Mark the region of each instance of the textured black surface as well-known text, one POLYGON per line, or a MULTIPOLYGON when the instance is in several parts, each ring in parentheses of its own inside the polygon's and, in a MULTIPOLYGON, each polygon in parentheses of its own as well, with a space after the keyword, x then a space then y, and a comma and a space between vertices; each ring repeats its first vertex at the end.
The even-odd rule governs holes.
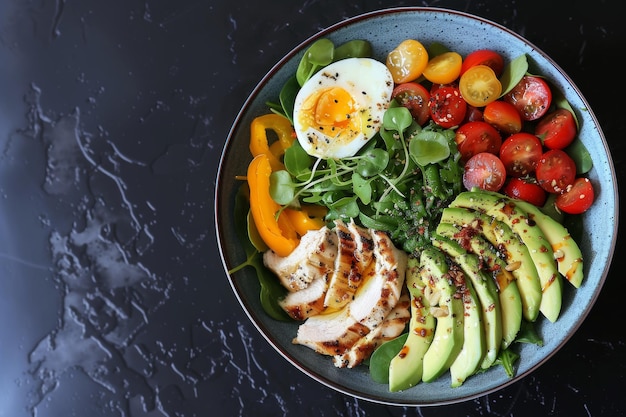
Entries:
POLYGON ((624 175, 622 72, 618 62, 626 37, 618 1, 425 1, 421 2, 269 0, 265 2, 172 0, 138 1, 55 0, 5 0, 0 3, 0 325, 0 416, 288 416, 616 416, 626 414, 626 399, 623 394, 626 354, 623 319, 622 239, 618 240, 615 259, 603 290, 589 317, 563 349, 532 375, 494 394, 453 406, 426 408, 399 408, 373 404, 335 393, 294 369, 269 346, 248 321, 227 284, 216 247, 213 213, 215 176, 221 148, 239 108, 259 80, 284 54, 315 32, 350 16, 392 6, 435 6, 470 12, 511 28, 548 53, 575 81, 596 113, 610 146, 619 179, 624 175))

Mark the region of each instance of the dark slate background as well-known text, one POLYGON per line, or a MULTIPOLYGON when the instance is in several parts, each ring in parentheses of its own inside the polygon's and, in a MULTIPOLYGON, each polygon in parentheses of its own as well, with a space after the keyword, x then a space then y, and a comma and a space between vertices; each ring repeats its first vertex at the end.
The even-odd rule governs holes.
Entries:
POLYGON ((590 315, 566 346, 536 372, 501 391, 461 404, 420 409, 383 406, 344 396, 313 381, 292 367, 267 344, 245 316, 230 289, 218 255, 213 220, 213 195, 220 152, 236 113, 258 81, 287 52, 320 29, 361 13, 392 6, 434 6, 469 12, 494 21, 516 31, 554 58, 582 90, 602 125, 620 178, 624 176, 623 72, 619 62, 626 38, 625 27, 618 1, 378 1, 268 0, 260 3, 237 0, 3 0, 0 7, 0 416, 303 416, 617 416, 626 413, 625 383, 626 353, 623 319, 623 251, 621 239, 605 287, 590 315))

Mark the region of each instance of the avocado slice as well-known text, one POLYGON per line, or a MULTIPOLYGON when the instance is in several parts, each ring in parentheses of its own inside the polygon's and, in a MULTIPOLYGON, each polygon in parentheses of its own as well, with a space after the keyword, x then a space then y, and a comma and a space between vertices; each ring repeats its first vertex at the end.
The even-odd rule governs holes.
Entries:
POLYGON ((409 256, 405 278, 407 287, 411 296, 411 317, 409 324, 407 338, 399 353, 390 361, 389 372, 389 391, 395 392, 404 390, 418 384, 422 378, 424 356, 432 341, 435 330, 435 318, 429 311, 430 305, 424 293, 425 286, 421 279, 419 271, 420 266, 417 258, 409 256))
POLYGON ((485 335, 485 345, 486 351, 480 366, 483 370, 489 368, 496 360, 502 341, 502 317, 501 308, 497 291, 494 281, 481 270, 479 258, 473 253, 468 253, 455 241, 435 233, 433 240, 433 244, 447 254, 455 262, 461 267, 473 285, 475 289, 482 308, 483 327, 485 335))
POLYGON ((522 312, 522 302, 519 290, 514 277, 506 268, 506 264, 498 255, 489 242, 481 236, 470 231, 471 239, 463 240, 462 236, 468 236, 467 234, 459 233, 463 226, 459 227, 449 223, 440 223, 435 232, 449 238, 454 239, 461 245, 466 244, 470 246, 468 249, 479 257, 481 264, 487 266, 487 275, 491 275, 496 285, 499 300, 501 305, 502 321, 502 347, 506 348, 514 341, 521 328, 522 312))
POLYGON ((462 348, 464 340, 463 322, 464 318, 464 307, 460 298, 456 296, 457 288, 449 279, 448 268, 444 254, 433 247, 428 247, 422 250, 420 257, 420 275, 425 287, 426 298, 431 299, 431 311, 436 319, 436 324, 434 336, 430 346, 424 355, 422 381, 430 382, 435 380, 450 368, 462 348))
POLYGON ((534 322, 538 316, 542 295, 540 280, 536 269, 528 250, 506 224, 482 213, 471 209, 456 207, 447 207, 442 212, 441 222, 454 224, 458 227, 471 227, 483 236, 491 244, 504 259, 506 263, 505 269, 510 270, 516 281, 521 298, 523 317, 530 322, 534 322))
MULTIPOLYGON (((450 367, 451 385, 453 388, 461 386, 466 379, 477 371, 485 354, 486 349, 485 344, 485 336, 482 317, 481 305, 471 280, 459 269, 459 272, 463 277, 465 291, 463 291, 462 298, 464 309, 464 339, 463 346, 457 357, 450 367)), ((458 268, 454 263, 450 268, 458 268)))
POLYGON ((570 235, 567 228, 551 217, 543 212, 537 207, 528 202, 516 200, 516 204, 527 212, 532 219, 537 223, 546 236, 552 247, 556 259, 559 272, 576 288, 580 287, 584 276, 583 265, 583 256, 579 246, 570 235))
POLYGON ((480 211, 505 223, 511 228, 528 248, 529 253, 536 267, 539 276, 542 289, 542 298, 540 306, 541 313, 552 322, 556 321, 560 313, 562 302, 562 278, 557 268, 552 247, 546 236, 536 222, 519 206, 515 204, 514 200, 499 194, 473 190, 460 193, 449 206, 456 207, 465 207, 480 211))

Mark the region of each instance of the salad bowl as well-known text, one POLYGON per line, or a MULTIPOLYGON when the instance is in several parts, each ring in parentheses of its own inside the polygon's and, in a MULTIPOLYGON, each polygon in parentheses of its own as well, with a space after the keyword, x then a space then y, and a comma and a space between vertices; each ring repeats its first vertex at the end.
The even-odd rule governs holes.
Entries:
POLYGON ((611 156, 601 128, 592 110, 575 84, 555 62, 538 48, 519 35, 500 25, 482 18, 461 12, 434 8, 409 7, 381 10, 354 17, 324 29, 296 47, 270 70, 259 83, 245 102, 233 125, 223 150, 217 179, 215 199, 215 218, 218 242, 226 276, 238 301, 250 320, 271 346, 288 362, 315 380, 342 393, 381 404, 423 406, 448 404, 468 400, 500 389, 528 375, 557 353, 577 330, 592 308, 601 290, 609 269, 617 237, 618 211, 617 183, 611 156), (587 175, 596 189, 596 198, 591 208, 582 215, 582 230, 576 236, 584 258, 584 279, 580 288, 564 285, 561 315, 555 324, 540 317, 535 324, 544 345, 521 344, 513 376, 507 375, 501 367, 493 367, 485 372, 473 375, 459 387, 451 388, 449 378, 445 375, 432 382, 420 384, 400 392, 389 392, 389 385, 373 382, 367 366, 363 365, 350 369, 336 368, 331 359, 292 342, 299 323, 273 319, 264 312, 260 299, 260 286, 254 268, 247 267, 231 274, 227 272, 246 261, 246 253, 237 233, 236 222, 241 220, 234 217, 236 195, 251 158, 248 148, 251 121, 256 117, 270 112, 267 102, 276 102, 283 85, 294 74, 307 47, 320 38, 328 38, 337 45, 354 39, 364 39, 371 43, 374 58, 384 62, 386 56, 397 44, 410 37, 425 44, 440 43, 464 55, 478 49, 495 49, 509 61, 525 53, 534 73, 542 75, 565 97, 578 117, 580 140, 592 158, 593 166, 587 175))

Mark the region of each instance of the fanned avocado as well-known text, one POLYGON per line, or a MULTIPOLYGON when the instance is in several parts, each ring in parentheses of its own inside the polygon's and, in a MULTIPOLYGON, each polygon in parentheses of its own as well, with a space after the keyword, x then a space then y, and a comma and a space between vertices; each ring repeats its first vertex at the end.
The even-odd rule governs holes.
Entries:
MULTIPOLYGON (((481 305, 471 280, 459 269, 458 273, 463 275, 465 291, 461 294, 464 307, 464 339, 463 346, 457 357, 450 367, 451 387, 455 388, 461 385, 470 376, 476 372, 480 365, 485 354, 485 336, 484 332, 481 305)), ((456 265, 450 267, 455 268, 456 265)))
POLYGON ((516 204, 514 200, 499 194, 480 191, 467 191, 459 194, 451 204, 452 207, 465 207, 480 211, 505 223, 511 228, 528 248, 529 253, 537 269, 542 289, 542 298, 540 306, 541 313, 552 322, 556 321, 560 313, 562 302, 562 278, 557 268, 552 247, 546 236, 535 220, 531 219, 526 211, 516 204))
POLYGON ((429 312, 430 306, 424 294, 425 286, 421 279, 419 271, 420 266, 417 258, 411 256, 408 260, 405 281, 411 297, 411 317, 409 324, 407 338, 399 353, 391 360, 389 368, 389 391, 394 392, 407 389, 419 383, 422 377, 424 355, 431 344, 435 330, 435 317, 429 312))
POLYGON ((544 213, 537 207, 527 202, 517 200, 516 204, 525 210, 533 220, 537 223, 544 233, 552 246, 556 259, 559 272, 576 288, 579 288, 582 283, 584 274, 583 267, 583 258, 582 253, 578 245, 571 236, 566 228, 561 224, 548 215, 544 213))
POLYGON ((506 263, 506 269, 510 270, 516 280, 522 303, 522 314, 527 321, 534 322, 538 316, 542 295, 539 275, 528 250, 506 224, 482 213, 471 209, 458 207, 447 207, 442 212, 441 223, 449 223, 461 227, 470 227, 479 233, 497 249, 499 255, 503 257, 506 263))
POLYGON ((496 359, 502 343, 502 321, 501 308, 497 291, 494 281, 481 270, 478 257, 473 253, 468 253, 455 241, 440 235, 436 235, 433 239, 433 244, 447 254, 462 268, 466 275, 471 281, 475 289, 482 308, 483 320, 483 326, 485 334, 485 345, 486 351, 481 364, 481 368, 486 369, 493 365, 496 359))
POLYGON ((500 302, 502 315, 502 347, 506 348, 514 341, 521 328, 522 312, 522 303, 520 293, 514 277, 506 268, 506 264, 498 255, 491 245, 482 236, 469 231, 471 238, 464 238, 467 234, 462 232, 463 226, 459 227, 449 223, 442 223, 437 227, 436 232, 441 235, 455 240, 460 244, 469 245, 468 249, 479 257, 482 265, 483 263, 486 267, 488 275, 492 276, 496 284, 498 297, 500 302))
POLYGON ((432 247, 428 247, 421 251, 420 260, 420 276, 425 286, 426 298, 432 299, 431 308, 436 319, 435 333, 431 344, 424 356, 422 382, 432 382, 448 370, 462 348, 464 339, 463 319, 464 320, 463 304, 460 298, 456 296, 456 287, 449 281, 448 268, 445 257, 442 252, 432 247))

